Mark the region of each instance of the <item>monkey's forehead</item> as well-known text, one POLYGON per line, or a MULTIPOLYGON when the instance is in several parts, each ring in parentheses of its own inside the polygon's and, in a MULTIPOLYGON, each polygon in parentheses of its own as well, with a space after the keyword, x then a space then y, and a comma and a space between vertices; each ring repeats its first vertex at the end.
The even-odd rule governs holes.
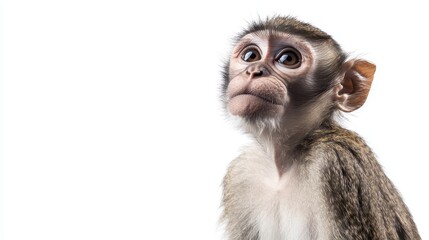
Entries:
POLYGON ((295 40, 304 41, 304 38, 300 36, 289 33, 272 30, 261 30, 253 32, 244 35, 237 39, 237 43, 243 40, 255 39, 268 40, 274 41, 275 40, 281 41, 282 40, 288 40, 292 39, 295 40))
POLYGON ((265 46, 273 48, 279 48, 287 46, 291 46, 299 49, 308 53, 312 52, 312 47, 310 43, 303 38, 299 36, 292 34, 270 30, 259 30, 261 31, 256 31, 245 35, 236 41, 234 51, 238 51, 247 45, 254 44, 260 46, 265 46))

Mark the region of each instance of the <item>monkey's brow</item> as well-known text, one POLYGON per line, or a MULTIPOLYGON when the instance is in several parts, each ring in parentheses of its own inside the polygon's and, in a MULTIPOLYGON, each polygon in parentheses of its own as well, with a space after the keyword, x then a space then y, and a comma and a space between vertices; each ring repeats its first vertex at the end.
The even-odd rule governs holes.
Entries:
POLYGON ((251 44, 255 44, 256 45, 251 39, 241 39, 236 45, 234 49, 234 54, 238 54, 243 48, 251 44))

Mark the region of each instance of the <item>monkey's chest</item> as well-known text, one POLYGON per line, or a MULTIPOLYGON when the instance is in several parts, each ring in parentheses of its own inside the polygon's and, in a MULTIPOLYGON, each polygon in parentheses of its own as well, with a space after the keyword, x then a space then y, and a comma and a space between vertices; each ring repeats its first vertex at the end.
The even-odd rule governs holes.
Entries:
POLYGON ((278 240, 283 239, 294 240, 317 239, 314 235, 315 225, 314 207, 315 199, 307 183, 307 179, 300 175, 298 168, 294 166, 280 178, 273 162, 266 159, 261 158, 257 159, 247 159, 247 167, 242 169, 238 170, 238 174, 232 176, 234 184, 241 191, 230 191, 235 194, 234 199, 235 209, 240 209, 243 216, 249 216, 241 221, 248 221, 240 225, 248 224, 258 236, 260 240, 278 240))

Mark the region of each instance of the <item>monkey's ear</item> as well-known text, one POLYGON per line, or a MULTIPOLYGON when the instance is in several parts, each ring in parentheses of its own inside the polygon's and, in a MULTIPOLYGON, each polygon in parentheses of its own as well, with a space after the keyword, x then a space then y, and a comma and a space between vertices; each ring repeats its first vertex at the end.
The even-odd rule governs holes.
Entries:
POLYGON ((340 83, 334 87, 335 95, 337 106, 340 110, 346 112, 350 112, 355 110, 359 108, 363 105, 367 98, 372 82, 376 68, 377 67, 373 64, 364 60, 351 60, 345 63, 345 73, 344 77, 340 83))

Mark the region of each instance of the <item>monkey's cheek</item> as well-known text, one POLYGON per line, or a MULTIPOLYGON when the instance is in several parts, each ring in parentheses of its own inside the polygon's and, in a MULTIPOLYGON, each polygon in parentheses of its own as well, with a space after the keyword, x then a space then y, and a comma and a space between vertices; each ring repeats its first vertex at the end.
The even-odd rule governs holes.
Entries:
POLYGON ((243 117, 256 117, 260 118, 267 117, 274 117, 282 114, 283 110, 283 105, 273 104, 253 95, 239 95, 232 98, 228 103, 228 111, 233 115, 243 117))

